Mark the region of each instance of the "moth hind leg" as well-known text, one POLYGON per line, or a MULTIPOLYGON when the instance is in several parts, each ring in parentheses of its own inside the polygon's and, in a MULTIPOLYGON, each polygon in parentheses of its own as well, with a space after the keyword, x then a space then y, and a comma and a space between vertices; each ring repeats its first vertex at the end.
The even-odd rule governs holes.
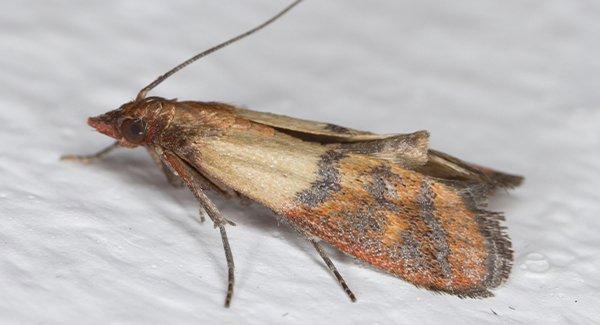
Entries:
POLYGON ((323 247, 319 243, 319 242, 313 239, 308 239, 321 257, 330 271, 334 276, 336 280, 341 287, 352 302, 356 302, 356 297, 352 291, 351 291, 346 282, 341 275, 329 257, 327 253, 323 247))

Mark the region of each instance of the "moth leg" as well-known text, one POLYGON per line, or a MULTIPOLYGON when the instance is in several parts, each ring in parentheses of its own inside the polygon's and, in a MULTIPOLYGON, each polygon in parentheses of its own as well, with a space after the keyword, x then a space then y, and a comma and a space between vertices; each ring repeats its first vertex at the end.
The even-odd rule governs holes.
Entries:
POLYGON ((112 151, 120 146, 118 141, 115 141, 114 143, 107 147, 94 154, 90 155, 64 155, 60 157, 60 160, 67 161, 74 161, 83 163, 88 164, 101 159, 112 151))
POLYGON ((199 220, 202 224, 203 223, 206 221, 205 214, 206 214, 205 210, 201 208, 200 210, 199 208, 199 220))
POLYGON ((234 226, 237 224, 225 218, 220 212, 214 203, 206 196, 205 191, 209 186, 205 178, 187 163, 172 153, 164 153, 163 155, 166 162, 166 166, 171 169, 177 174, 190 189, 200 202, 202 207, 214 223, 214 229, 227 224, 234 226))
POLYGON ((354 294, 350 289, 341 275, 329 257, 327 253, 321 245, 317 241, 313 239, 309 239, 309 240, 317 251, 342 288, 346 294, 352 302, 356 302, 356 298, 354 294))
MULTIPOLYGON (((185 186, 185 184, 181 178, 176 174, 171 169, 160 157, 155 149, 149 147, 147 150, 151 157, 159 168, 161 168, 169 183, 174 187, 179 188, 185 186)), ((202 186, 204 186, 207 188, 211 188, 221 194, 225 196, 228 194, 202 177, 202 186)), ((199 222, 204 223, 206 219, 205 217, 206 213, 204 209, 200 207, 199 212, 199 222)), ((235 226, 235 223, 228 220, 227 221, 229 224, 235 226)))
POLYGON ((232 299, 234 284, 234 261, 226 231, 224 226, 229 222, 223 216, 213 202, 207 197, 202 188, 202 178, 200 174, 177 156, 171 153, 165 152, 162 157, 168 166, 180 177, 193 193, 210 218, 214 222, 215 228, 219 228, 224 249, 228 268, 228 285, 225 303, 225 307, 229 307, 232 299))
MULTIPOLYGON (((179 176, 178 176, 161 160, 156 151, 150 148, 146 148, 148 152, 155 163, 163 172, 166 178, 170 185, 177 188, 181 188, 185 185, 179 176)), ((202 223, 204 219, 202 212, 200 214, 202 223)))

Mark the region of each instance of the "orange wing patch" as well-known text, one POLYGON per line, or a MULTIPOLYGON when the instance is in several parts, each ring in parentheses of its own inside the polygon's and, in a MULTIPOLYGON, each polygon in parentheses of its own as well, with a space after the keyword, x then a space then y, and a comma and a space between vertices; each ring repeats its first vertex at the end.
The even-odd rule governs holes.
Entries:
POLYGON ((332 149, 321 157, 317 179, 310 188, 298 193, 295 206, 282 214, 299 228, 327 242, 346 253, 419 286, 460 296, 479 297, 492 295, 487 289, 497 286, 508 276, 512 257, 509 241, 498 222, 500 216, 480 209, 477 203, 486 193, 481 189, 467 186, 463 183, 438 180, 403 168, 396 164, 363 155, 332 149))

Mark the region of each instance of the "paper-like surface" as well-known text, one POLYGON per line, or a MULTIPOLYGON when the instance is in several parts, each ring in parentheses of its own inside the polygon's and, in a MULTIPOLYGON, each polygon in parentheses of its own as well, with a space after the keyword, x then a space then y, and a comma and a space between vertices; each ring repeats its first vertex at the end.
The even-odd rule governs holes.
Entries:
POLYGON ((237 281, 231 310, 222 308, 226 286, 225 261, 218 232, 209 224, 197 224, 197 204, 188 190, 171 188, 143 150, 122 150, 91 166, 57 161, 62 153, 93 153, 112 142, 85 125, 85 118, 115 108, 134 97, 139 89, 187 57, 255 25, 285 6, 288 1, 201 1, 193 0, 3 1, 0 24, 0 324, 216 324, 220 323, 357 324, 471 324, 492 323, 555 324, 600 322, 600 235, 600 4, 596 1, 410 1, 308 0, 274 26, 192 66, 157 88, 152 94, 172 98, 221 101, 265 111, 324 121, 381 133, 430 130, 432 147, 474 162, 527 176, 523 188, 499 195, 490 206, 505 213, 515 252, 515 264, 510 279, 490 299, 474 300, 434 294, 369 268, 331 250, 335 262, 359 300, 351 304, 310 246, 259 208, 216 201, 224 213, 239 224, 228 229, 236 264, 237 281))

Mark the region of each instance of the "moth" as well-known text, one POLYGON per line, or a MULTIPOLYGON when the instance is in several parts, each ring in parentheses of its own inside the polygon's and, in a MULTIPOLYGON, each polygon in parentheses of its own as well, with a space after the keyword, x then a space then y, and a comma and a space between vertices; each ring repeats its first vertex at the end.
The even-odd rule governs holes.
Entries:
POLYGON ((135 99, 114 110, 88 119, 88 125, 117 141, 109 147, 91 156, 64 155, 64 159, 88 162, 101 158, 117 147, 145 147, 173 185, 184 183, 192 192, 221 235, 228 267, 228 283, 225 306, 230 306, 234 285, 234 262, 225 227, 231 224, 205 193, 211 189, 228 197, 246 198, 271 210, 312 244, 349 298, 355 302, 355 297, 322 246, 322 241, 361 261, 420 287, 461 297, 487 297, 493 294, 489 291, 506 280, 511 269, 512 253, 510 240, 500 223, 503 215, 485 210, 486 198, 498 188, 510 188, 520 185, 523 178, 469 163, 428 147, 429 132, 422 131, 406 134, 381 135, 328 124, 250 110, 215 102, 183 101, 147 96, 148 92, 170 76, 198 59, 254 33, 273 22, 302 1, 297 0, 273 17, 255 28, 194 56, 158 78, 140 91, 135 99))

